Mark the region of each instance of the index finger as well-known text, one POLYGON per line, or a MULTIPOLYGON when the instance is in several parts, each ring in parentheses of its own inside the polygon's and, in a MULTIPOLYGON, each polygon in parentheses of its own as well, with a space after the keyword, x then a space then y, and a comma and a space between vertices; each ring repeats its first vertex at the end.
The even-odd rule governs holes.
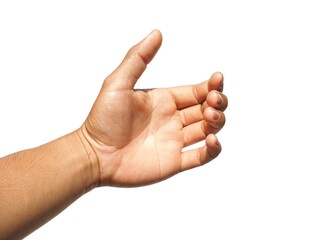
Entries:
POLYGON ((215 90, 222 91, 223 83, 223 77, 222 73, 218 72, 215 72, 210 78, 210 79, 201 83, 194 85, 183 86, 170 88, 168 90, 174 99, 175 102, 178 110, 198 104, 202 104, 206 99, 207 95, 210 91, 215 90))

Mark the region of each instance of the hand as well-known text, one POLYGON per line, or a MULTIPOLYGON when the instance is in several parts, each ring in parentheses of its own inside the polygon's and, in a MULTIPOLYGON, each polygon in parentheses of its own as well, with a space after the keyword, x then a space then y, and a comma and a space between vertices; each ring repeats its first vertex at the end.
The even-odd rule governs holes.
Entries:
POLYGON ((99 170, 98 185, 123 186, 140 186, 160 181, 182 171, 202 165, 215 158, 221 152, 221 147, 215 135, 223 126, 225 122, 225 117, 223 113, 227 106, 227 98, 220 92, 223 84, 223 77, 221 73, 214 73, 209 80, 197 85, 164 89, 138 90, 133 89, 135 84, 155 55, 161 45, 162 37, 160 31, 154 31, 138 44, 130 49, 120 66, 109 76, 105 79, 100 93, 87 119, 81 128, 81 133, 89 144, 99 170), (205 139, 205 146, 197 149, 182 152, 183 148, 205 139))

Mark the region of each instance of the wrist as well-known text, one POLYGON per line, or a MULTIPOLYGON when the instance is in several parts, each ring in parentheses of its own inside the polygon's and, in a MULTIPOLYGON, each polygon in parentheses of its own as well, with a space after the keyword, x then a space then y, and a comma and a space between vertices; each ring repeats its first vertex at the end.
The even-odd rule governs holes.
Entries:
POLYGON ((87 186, 86 187, 88 192, 94 188, 99 186, 100 184, 100 169, 98 159, 96 154, 93 148, 89 142, 88 139, 87 135, 83 128, 84 127, 81 127, 75 131, 77 138, 79 146, 78 148, 81 153, 81 161, 83 161, 86 166, 85 168, 87 172, 90 176, 90 181, 89 181, 87 186))

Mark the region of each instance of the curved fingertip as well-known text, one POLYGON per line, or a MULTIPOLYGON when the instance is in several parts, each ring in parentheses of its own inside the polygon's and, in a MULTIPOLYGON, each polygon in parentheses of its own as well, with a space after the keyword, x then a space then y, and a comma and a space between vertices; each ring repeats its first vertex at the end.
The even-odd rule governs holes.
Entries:
POLYGON ((221 150, 221 146, 218 140, 214 134, 209 134, 206 138, 205 143, 206 141, 206 145, 202 147, 182 152, 181 159, 181 166, 180 170, 183 171, 196 167, 203 165, 209 162, 215 158, 220 154, 221 150))
POLYGON ((207 96, 206 100, 209 106, 217 108, 217 107, 221 107, 223 104, 224 100, 222 96, 220 95, 223 93, 219 93, 217 90, 213 90, 209 92, 207 96))
POLYGON ((226 119, 224 113, 214 108, 209 107, 207 108, 206 108, 203 114, 203 117, 206 122, 211 128, 210 127, 206 130, 210 133, 214 133, 215 134, 219 132, 223 127, 225 125, 226 119))
POLYGON ((216 75, 217 80, 216 80, 218 83, 218 88, 217 90, 221 92, 223 92, 224 86, 224 77, 223 73, 219 72, 216 72, 215 77, 216 75))
POLYGON ((220 110, 223 111, 228 107, 228 98, 222 93, 216 90, 213 90, 209 92, 207 96, 206 101, 208 105, 209 106, 220 110))
POLYGON ((206 143, 208 154, 213 158, 217 157, 220 153, 222 149, 220 142, 219 142, 217 137, 213 134, 209 134, 206 138, 206 143))
POLYGON ((131 47, 128 51, 126 55, 123 60, 114 72, 108 77, 107 77, 110 88, 121 90, 126 89, 132 90, 140 77, 146 69, 147 65, 151 62, 160 48, 162 43, 162 33, 158 30, 153 30, 152 32, 137 44, 131 47))
POLYGON ((162 35, 160 31, 158 30, 153 30, 146 38, 141 41, 138 45, 139 46, 137 52, 141 58, 142 58, 145 63, 145 64, 149 64, 160 48, 162 43, 162 35))
POLYGON ((210 123, 218 122, 221 116, 221 115, 218 110, 215 109, 211 107, 207 107, 207 109, 206 107, 203 113, 204 120, 210 123))
POLYGON ((214 73, 213 72, 212 77, 217 79, 218 81, 222 81, 224 76, 222 75, 224 74, 219 71, 218 71, 214 73))
POLYGON ((223 91, 224 83, 224 77, 222 73, 220 72, 216 72, 212 74, 209 81, 208 85, 209 91, 214 90, 220 91, 221 92, 223 91))
POLYGON ((163 38, 161 31, 159 29, 155 29, 148 35, 153 35, 157 37, 159 41, 160 39, 161 43, 163 38))
POLYGON ((218 140, 216 136, 213 134, 209 134, 206 138, 206 145, 210 147, 213 147, 217 145, 217 146, 220 145, 218 140))

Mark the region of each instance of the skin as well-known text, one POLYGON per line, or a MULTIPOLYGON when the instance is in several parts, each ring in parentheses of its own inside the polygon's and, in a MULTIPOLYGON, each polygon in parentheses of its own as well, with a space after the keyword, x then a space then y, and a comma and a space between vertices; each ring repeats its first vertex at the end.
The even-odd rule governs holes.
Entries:
POLYGON ((221 146, 215 135, 224 126, 225 118, 223 111, 227 108, 228 101, 226 96, 222 93, 223 83, 223 75, 218 72, 213 74, 207 81, 194 85, 160 89, 144 90, 134 89, 135 84, 155 55, 161 45, 162 39, 161 33, 156 30, 139 43, 131 48, 118 68, 105 79, 100 92, 87 118, 81 127, 73 132, 53 141, 36 148, 15 153, 0 159, 0 239, 20 239, 36 229, 55 216, 74 201, 84 194, 99 186, 135 187, 147 185, 161 181, 183 171, 200 166, 217 157, 221 150, 221 146), (181 151, 186 147, 205 139, 205 146, 187 151, 181 151))

